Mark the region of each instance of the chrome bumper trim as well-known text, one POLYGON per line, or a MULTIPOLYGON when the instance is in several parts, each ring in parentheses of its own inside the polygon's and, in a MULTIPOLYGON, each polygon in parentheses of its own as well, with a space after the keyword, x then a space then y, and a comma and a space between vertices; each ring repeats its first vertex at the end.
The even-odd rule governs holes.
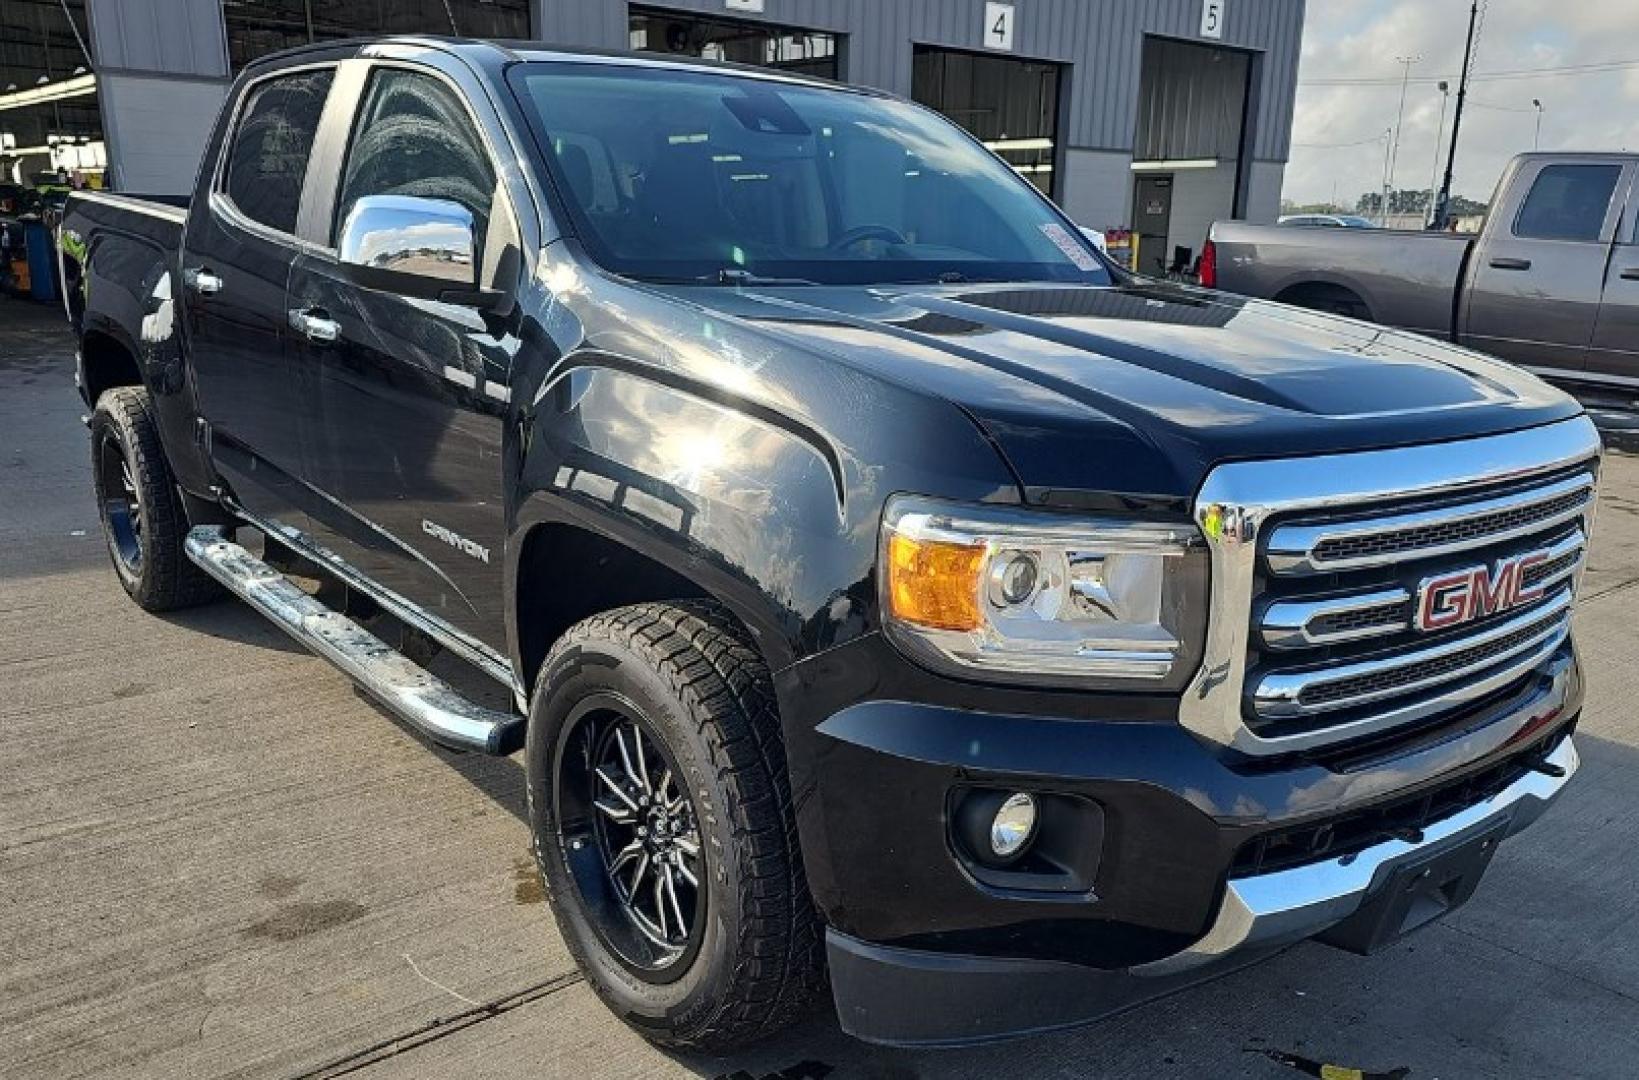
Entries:
POLYGON ((1509 836, 1535 821, 1560 794, 1579 767, 1580 759, 1571 737, 1565 737, 1545 761, 1558 775, 1533 770, 1496 794, 1424 829, 1419 844, 1395 838, 1353 854, 1276 872, 1230 880, 1215 920, 1205 935, 1191 947, 1168 958, 1132 968, 1134 975, 1170 976, 1208 965, 1237 952, 1278 948, 1317 935, 1356 912, 1365 902, 1380 871, 1464 834, 1480 831, 1506 820, 1509 836))

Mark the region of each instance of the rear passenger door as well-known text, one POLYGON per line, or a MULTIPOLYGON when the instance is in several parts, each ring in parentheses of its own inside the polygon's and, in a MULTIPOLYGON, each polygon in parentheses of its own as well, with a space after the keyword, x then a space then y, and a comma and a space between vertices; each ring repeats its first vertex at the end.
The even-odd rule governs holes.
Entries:
POLYGON ((214 173, 201 183, 188 221, 181 258, 183 329, 201 412, 210 425, 212 459, 240 503, 255 514, 300 526, 301 402, 284 350, 288 335, 284 300, 289 272, 298 249, 297 220, 311 152, 336 70, 334 63, 280 71, 245 86, 214 173))
POLYGON ((1629 164, 1627 207, 1616 244, 1608 263, 1604 292, 1589 356, 1588 377, 1629 386, 1639 386, 1639 164, 1629 164))
MULTIPOLYGON (((476 261, 493 265, 506 245, 516 245, 517 226, 487 144, 458 87, 431 70, 391 63, 370 68, 341 163, 324 248, 312 247, 293 266, 286 303, 292 319, 325 328, 317 337, 296 336, 295 352, 309 396, 308 478, 321 497, 308 510, 320 538, 377 583, 499 649, 505 641, 502 577, 504 564, 503 423, 508 413, 510 358, 518 350, 517 321, 456 303, 419 299, 356 284, 334 250, 350 211, 365 196, 406 196, 455 202, 472 214, 479 245, 476 261)), ((511 281, 494 272, 484 279, 504 292, 517 292, 515 259, 511 281)))
POLYGON ((1472 258, 1464 340, 1474 347, 1544 373, 1583 371, 1600 303, 1606 260, 1622 208, 1618 194, 1626 170, 1623 161, 1554 162, 1526 159, 1504 190, 1526 192, 1519 204, 1497 207, 1472 258))

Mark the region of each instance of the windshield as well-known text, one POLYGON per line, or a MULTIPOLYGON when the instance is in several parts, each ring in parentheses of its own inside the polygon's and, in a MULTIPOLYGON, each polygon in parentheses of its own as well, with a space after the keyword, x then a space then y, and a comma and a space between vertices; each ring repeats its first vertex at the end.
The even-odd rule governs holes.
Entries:
POLYGON ((729 74, 587 63, 529 63, 516 67, 510 77, 541 144, 550 171, 589 254, 604 267, 627 276, 671 282, 863 284, 925 281, 1052 281, 1108 284, 1111 277, 1090 246, 1022 177, 951 124, 929 111, 890 99, 729 74))

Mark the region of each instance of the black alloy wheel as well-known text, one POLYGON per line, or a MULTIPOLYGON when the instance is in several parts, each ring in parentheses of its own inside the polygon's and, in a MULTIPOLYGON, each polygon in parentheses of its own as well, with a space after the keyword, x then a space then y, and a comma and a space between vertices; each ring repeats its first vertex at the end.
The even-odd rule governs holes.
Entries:
POLYGON ((115 429, 106 427, 98 432, 96 452, 96 485, 100 500, 100 506, 111 554, 131 574, 141 573, 143 553, 141 508, 126 451, 115 429))
POLYGON ((651 981, 666 981, 668 971, 686 963, 698 948, 707 881, 697 813, 669 753, 658 743, 629 702, 611 694, 585 700, 567 731, 560 763, 557 816, 575 880, 601 939, 636 974, 651 981))

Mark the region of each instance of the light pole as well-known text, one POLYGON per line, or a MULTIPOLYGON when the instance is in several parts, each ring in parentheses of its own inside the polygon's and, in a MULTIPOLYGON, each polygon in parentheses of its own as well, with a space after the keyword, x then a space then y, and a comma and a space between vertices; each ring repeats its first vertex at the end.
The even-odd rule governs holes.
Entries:
POLYGON ((1438 182, 1440 148, 1443 135, 1443 122, 1450 95, 1449 84, 1446 80, 1442 80, 1437 84, 1442 96, 1439 120, 1437 128, 1429 193, 1428 215, 1426 225, 1432 225, 1435 208, 1435 201, 1438 182))
POLYGON ((1533 99, 1532 104, 1536 110, 1536 117, 1535 132, 1533 146, 1533 150, 1540 149, 1540 140, 1543 112, 1544 107, 1540 99, 1533 99))

